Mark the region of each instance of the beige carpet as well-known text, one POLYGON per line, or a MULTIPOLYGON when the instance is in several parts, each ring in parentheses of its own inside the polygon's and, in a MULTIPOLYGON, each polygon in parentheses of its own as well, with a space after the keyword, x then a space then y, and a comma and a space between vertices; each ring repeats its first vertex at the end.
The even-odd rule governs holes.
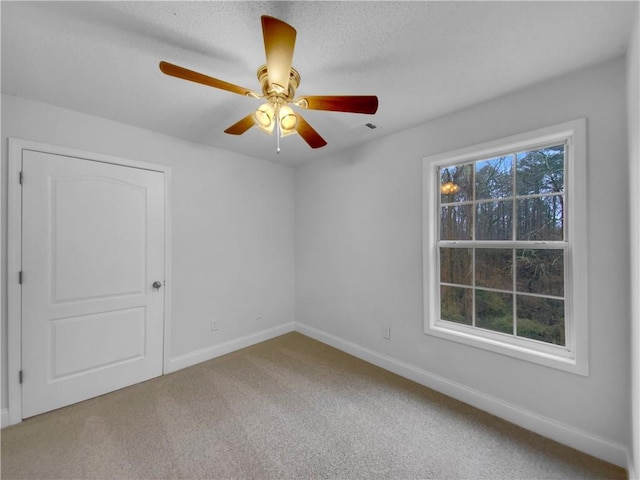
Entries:
POLYGON ((88 401, 35 417, 2 431, 1 478, 199 479, 325 479, 558 479, 627 478, 624 470, 529 432, 294 332, 232 354, 88 401))

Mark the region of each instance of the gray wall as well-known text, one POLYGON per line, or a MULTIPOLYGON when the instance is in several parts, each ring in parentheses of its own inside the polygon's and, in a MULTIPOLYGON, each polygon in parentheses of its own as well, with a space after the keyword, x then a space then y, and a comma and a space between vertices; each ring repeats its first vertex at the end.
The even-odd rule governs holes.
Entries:
POLYGON ((366 351, 422 369, 432 375, 522 410, 557 422, 618 446, 624 464, 624 453, 630 434, 629 416, 630 408, 629 285, 628 188, 626 180, 628 173, 625 60, 621 58, 519 91, 332 157, 296 169, 296 321, 366 351), (422 157, 543 127, 582 117, 587 118, 588 177, 589 293, 590 373, 588 377, 571 374, 423 334, 422 247, 422 157), (383 339, 382 327, 391 327, 391 340, 383 339))

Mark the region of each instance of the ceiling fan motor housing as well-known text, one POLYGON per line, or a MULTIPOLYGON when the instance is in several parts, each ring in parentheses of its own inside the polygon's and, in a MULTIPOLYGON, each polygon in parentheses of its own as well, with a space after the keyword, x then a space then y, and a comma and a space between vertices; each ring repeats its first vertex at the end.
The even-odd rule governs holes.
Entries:
POLYGON ((257 77, 261 86, 264 97, 276 104, 283 105, 292 101, 301 79, 300 74, 292 67, 290 71, 288 90, 286 93, 277 88, 274 88, 269 84, 268 77, 267 65, 265 64, 258 68, 257 73, 257 77))

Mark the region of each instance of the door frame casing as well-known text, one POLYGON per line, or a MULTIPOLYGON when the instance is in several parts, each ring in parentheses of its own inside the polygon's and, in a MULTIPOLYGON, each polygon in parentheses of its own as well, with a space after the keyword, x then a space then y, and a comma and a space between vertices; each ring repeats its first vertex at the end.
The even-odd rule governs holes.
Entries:
POLYGON ((172 277, 171 258, 171 216, 170 212, 171 186, 171 167, 85 151, 72 148, 16 138, 8 138, 7 261, 7 300, 8 314, 7 318, 8 388, 8 415, 9 425, 22 422, 22 387, 18 377, 22 366, 22 337, 21 333, 22 313, 21 297, 22 288, 18 281, 22 260, 22 192, 19 177, 22 165, 22 151, 28 150, 76 158, 82 160, 106 163, 120 166, 160 172, 164 174, 164 273, 163 366, 162 370, 163 374, 169 371, 170 360, 171 304, 172 277))

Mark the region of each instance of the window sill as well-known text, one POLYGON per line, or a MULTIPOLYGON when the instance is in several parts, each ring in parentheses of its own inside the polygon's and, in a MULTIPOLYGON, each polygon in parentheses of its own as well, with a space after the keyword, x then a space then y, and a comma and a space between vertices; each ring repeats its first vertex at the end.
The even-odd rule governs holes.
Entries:
POLYGON ((521 339, 472 327, 468 327, 445 321, 439 321, 432 325, 426 324, 425 334, 489 351, 544 366, 583 376, 588 376, 588 365, 585 359, 576 359, 574 354, 567 347, 543 344, 534 340, 521 339))

